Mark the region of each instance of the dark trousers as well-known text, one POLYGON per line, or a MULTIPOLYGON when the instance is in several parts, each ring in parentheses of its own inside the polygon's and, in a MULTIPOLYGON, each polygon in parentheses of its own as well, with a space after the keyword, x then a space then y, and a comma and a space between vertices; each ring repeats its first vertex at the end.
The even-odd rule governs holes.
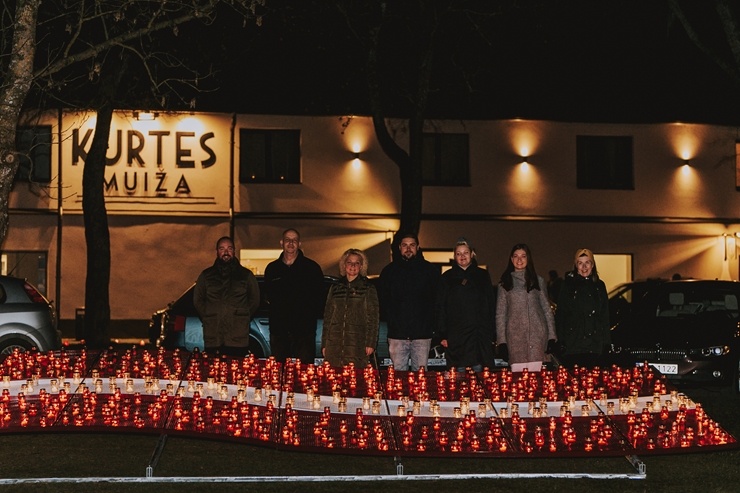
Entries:
POLYGON ((219 354, 219 355, 235 357, 241 358, 249 354, 249 350, 248 347, 230 346, 220 346, 218 347, 207 347, 203 350, 208 354, 213 355, 219 354))
POLYGON ((315 333, 301 334, 296 335, 289 332, 274 332, 271 327, 270 342, 272 354, 278 362, 283 362, 288 358, 296 358, 300 359, 302 363, 313 363, 316 355, 315 333))

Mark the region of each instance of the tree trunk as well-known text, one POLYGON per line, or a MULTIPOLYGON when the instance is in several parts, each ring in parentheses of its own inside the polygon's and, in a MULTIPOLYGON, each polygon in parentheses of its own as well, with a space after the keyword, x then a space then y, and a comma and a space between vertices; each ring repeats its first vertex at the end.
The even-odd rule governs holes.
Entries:
POLYGON ((110 239, 104 193, 104 178, 106 163, 106 156, 113 111, 112 103, 106 103, 98 110, 94 137, 83 169, 83 212, 87 253, 87 270, 85 290, 85 309, 84 332, 87 347, 104 348, 109 344, 110 306, 109 293, 110 271, 110 239))
POLYGON ((9 196, 19 164, 15 151, 16 127, 23 104, 31 85, 36 45, 35 33, 40 0, 19 0, 16 4, 15 16, 13 24, 13 35, 10 60, 0 93, 0 245, 2 245, 7 235, 9 220, 9 196))

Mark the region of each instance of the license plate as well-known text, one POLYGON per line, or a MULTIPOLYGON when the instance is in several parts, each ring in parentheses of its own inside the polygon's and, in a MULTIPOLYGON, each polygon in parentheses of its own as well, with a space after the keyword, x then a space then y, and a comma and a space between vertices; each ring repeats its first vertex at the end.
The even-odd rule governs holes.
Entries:
POLYGON ((446 358, 429 358, 428 361, 428 367, 442 367, 446 366, 446 358))
POLYGON ((663 374, 668 375, 678 375, 678 364, 653 363, 651 361, 649 364, 663 374))
MULTIPOLYGON (((429 358, 427 364, 427 368, 434 367, 442 367, 446 366, 446 358, 429 358)), ((388 366, 392 365, 392 360, 389 358, 385 358, 378 363, 382 366, 388 366)))

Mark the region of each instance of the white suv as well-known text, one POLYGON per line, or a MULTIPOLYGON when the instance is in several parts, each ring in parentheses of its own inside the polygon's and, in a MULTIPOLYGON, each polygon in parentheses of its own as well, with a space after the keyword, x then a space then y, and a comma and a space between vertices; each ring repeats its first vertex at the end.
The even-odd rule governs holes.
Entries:
POLYGON ((43 351, 61 349, 61 335, 57 328, 56 319, 52 303, 45 298, 37 289, 25 280, 7 276, 0 276, 0 360, 15 349, 23 351, 33 348, 43 351))

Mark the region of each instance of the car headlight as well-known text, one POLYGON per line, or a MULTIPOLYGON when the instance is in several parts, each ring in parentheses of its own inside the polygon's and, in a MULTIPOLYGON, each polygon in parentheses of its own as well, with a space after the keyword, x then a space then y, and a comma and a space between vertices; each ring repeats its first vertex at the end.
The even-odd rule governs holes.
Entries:
POLYGON ((711 346, 713 347, 702 348, 701 351, 702 356, 708 357, 717 356, 722 356, 730 352, 730 348, 727 346, 711 346))

